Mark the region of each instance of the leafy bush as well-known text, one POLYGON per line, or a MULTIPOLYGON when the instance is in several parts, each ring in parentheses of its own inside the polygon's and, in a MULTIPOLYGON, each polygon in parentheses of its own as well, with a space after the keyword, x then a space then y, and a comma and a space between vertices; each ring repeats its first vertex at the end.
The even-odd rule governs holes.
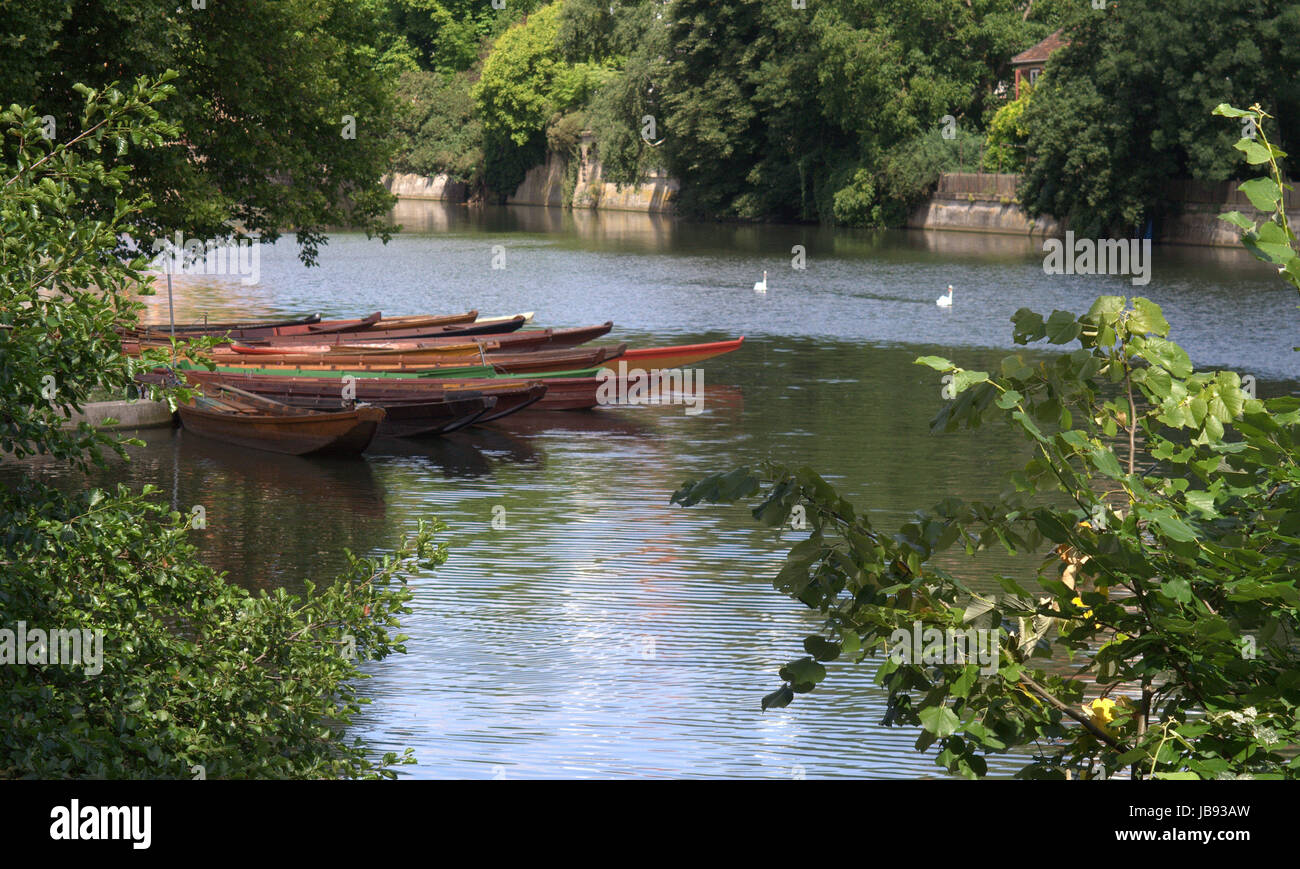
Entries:
POLYGON ((860 168, 854 172, 849 182, 835 192, 833 200, 833 215, 837 223, 854 226, 898 226, 904 223, 909 212, 931 194, 943 173, 978 168, 981 142, 979 135, 958 129, 952 139, 946 139, 939 130, 915 137, 890 150, 878 161, 879 169, 875 174, 860 168))
POLYGON ((1033 87, 1026 82, 1022 84, 1020 96, 998 109, 989 124, 986 138, 983 168, 989 171, 1016 174, 1023 172, 1025 165, 1025 148, 1028 132, 1023 120, 1024 113, 1029 103, 1033 87))
POLYGON ((402 73, 397 90, 398 120, 394 130, 398 140, 396 151, 400 155, 395 165, 398 170, 426 175, 446 173, 456 180, 475 185, 481 180, 484 162, 483 126, 476 113, 469 78, 464 74, 442 74, 413 70, 402 73))

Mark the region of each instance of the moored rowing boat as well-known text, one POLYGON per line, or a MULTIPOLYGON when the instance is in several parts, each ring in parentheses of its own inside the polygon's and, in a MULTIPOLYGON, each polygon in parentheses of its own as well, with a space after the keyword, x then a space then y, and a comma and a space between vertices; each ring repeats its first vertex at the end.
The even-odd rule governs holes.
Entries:
POLYGON ((266 354, 244 357, 232 354, 213 354, 214 361, 223 364, 239 364, 252 360, 259 368, 269 370, 318 371, 357 375, 412 373, 428 376, 472 377, 494 374, 531 374, 593 368, 619 356, 626 350, 626 346, 548 351, 518 354, 482 354, 476 346, 470 344, 470 350, 462 355, 441 358, 437 350, 418 353, 414 359, 406 354, 356 355, 330 354, 266 354))
MULTIPOLYGON (((627 350, 619 361, 626 362, 627 370, 640 369, 645 370, 668 369, 689 366, 734 351, 742 345, 745 339, 742 335, 739 339, 718 342, 627 350)), ((617 371, 617 364, 607 364, 603 366, 617 371)))
POLYGON ((201 394, 178 408, 183 426, 195 434, 240 446, 294 455, 325 454, 352 455, 361 453, 369 445, 385 415, 382 409, 374 407, 360 407, 349 410, 317 411, 293 407, 219 383, 204 383, 201 394))
POLYGON ((548 391, 542 383, 509 379, 455 382, 420 379, 396 380, 363 377, 346 380, 340 377, 288 377, 270 374, 193 371, 187 373, 190 381, 221 383, 292 405, 321 408, 338 407, 343 403, 343 397, 384 408, 394 419, 394 426, 385 426, 384 432, 407 437, 423 434, 439 434, 454 430, 433 425, 443 414, 435 405, 443 402, 482 401, 485 405, 481 413, 455 427, 499 419, 538 403, 548 391), (431 421, 424 429, 416 429, 417 417, 431 421))

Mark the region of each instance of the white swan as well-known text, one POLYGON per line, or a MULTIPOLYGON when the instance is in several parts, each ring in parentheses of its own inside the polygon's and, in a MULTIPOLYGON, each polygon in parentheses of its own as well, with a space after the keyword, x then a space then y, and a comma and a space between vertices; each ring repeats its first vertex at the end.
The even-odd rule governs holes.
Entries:
POLYGON ((754 287, 754 291, 757 293, 767 293, 767 272, 763 271, 763 280, 760 282, 755 282, 754 287))
POLYGON ((953 299, 953 286, 949 284, 946 295, 939 297, 935 302, 936 306, 948 308, 952 307, 953 299))

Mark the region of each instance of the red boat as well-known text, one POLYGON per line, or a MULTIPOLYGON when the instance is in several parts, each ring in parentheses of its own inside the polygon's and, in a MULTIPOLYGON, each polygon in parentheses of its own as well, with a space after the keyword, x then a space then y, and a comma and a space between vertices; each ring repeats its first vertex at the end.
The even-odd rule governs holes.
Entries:
MULTIPOLYGON (((705 360, 732 352, 740 347, 745 340, 743 336, 733 340, 700 344, 627 350, 618 361, 626 361, 627 370, 640 369, 647 370, 678 368, 696 364, 705 360)), ((618 362, 606 363, 603 367, 618 370, 618 362)))

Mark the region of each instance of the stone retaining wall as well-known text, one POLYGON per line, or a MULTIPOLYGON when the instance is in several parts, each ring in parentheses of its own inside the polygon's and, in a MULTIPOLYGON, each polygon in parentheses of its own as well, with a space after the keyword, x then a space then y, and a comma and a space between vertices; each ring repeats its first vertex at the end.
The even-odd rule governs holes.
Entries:
MULTIPOLYGON (((1062 222, 1050 218, 1033 220, 1015 203, 1015 191, 1019 181, 1019 175, 984 173, 949 173, 942 176, 932 197, 912 212, 907 223, 908 228, 938 229, 1000 234, 1060 237, 1066 228, 1062 222)), ((1162 243, 1236 247, 1241 243, 1235 227, 1217 218, 1220 213, 1236 210, 1257 221, 1264 218, 1236 188, 1237 182, 1208 185, 1190 181, 1174 181, 1166 185, 1166 198, 1174 213, 1163 222, 1154 241, 1162 243)), ((1300 214, 1300 198, 1293 192, 1287 196, 1287 210, 1300 214)))
POLYGON ((170 427, 173 423, 173 415, 169 405, 165 402, 137 399, 138 400, 95 402, 84 405, 81 413, 73 413, 64 425, 65 428, 74 428, 83 421, 103 430, 134 429, 161 427, 170 427), (117 420, 116 424, 106 426, 105 421, 111 418, 117 420))

